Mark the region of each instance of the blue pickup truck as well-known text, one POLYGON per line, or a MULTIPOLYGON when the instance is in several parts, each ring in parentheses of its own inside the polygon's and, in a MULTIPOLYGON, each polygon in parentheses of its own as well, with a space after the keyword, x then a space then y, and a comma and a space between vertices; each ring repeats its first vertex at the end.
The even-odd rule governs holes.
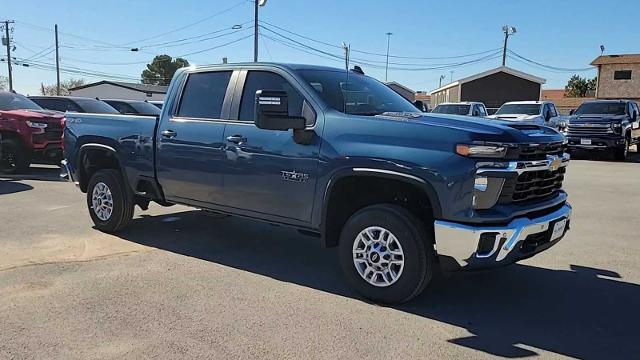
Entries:
POLYGON ((569 228, 571 209, 562 185, 569 158, 565 151, 566 143, 562 134, 543 126, 460 116, 422 113, 401 96, 357 68, 349 71, 320 66, 249 63, 184 68, 176 73, 169 88, 160 117, 67 113, 64 132, 64 172, 86 195, 88 210, 97 229, 107 232, 118 232, 132 219, 135 204, 145 211, 151 200, 162 205, 179 204, 294 227, 304 234, 320 237, 327 247, 338 246, 341 266, 348 282, 362 295, 376 302, 395 303, 406 301, 420 293, 430 281, 437 266, 447 271, 492 268, 533 256, 558 242, 569 228))

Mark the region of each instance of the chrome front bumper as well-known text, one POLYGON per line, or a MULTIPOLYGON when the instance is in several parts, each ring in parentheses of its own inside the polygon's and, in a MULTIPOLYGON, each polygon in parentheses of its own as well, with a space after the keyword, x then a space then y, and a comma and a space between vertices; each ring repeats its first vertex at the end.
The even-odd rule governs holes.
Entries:
POLYGON ((512 263, 532 256, 551 247, 561 239, 569 228, 572 207, 566 202, 561 208, 549 214, 531 219, 527 217, 516 218, 504 226, 474 226, 445 221, 434 221, 436 249, 444 270, 473 269, 479 269, 495 267, 512 263), (561 230, 554 225, 564 222, 565 226, 560 235, 553 230, 561 230))

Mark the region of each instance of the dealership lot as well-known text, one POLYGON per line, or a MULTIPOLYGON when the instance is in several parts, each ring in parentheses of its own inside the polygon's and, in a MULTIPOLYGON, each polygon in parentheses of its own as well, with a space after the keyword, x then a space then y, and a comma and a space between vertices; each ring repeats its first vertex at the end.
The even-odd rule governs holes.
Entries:
POLYGON ((565 186, 575 210, 570 233, 556 247, 527 261, 495 271, 461 274, 436 281, 418 299, 399 307, 383 307, 367 303, 357 296, 343 280, 335 249, 322 249, 317 239, 305 237, 292 230, 233 217, 224 217, 178 206, 167 208, 152 206, 149 212, 138 211, 132 225, 116 237, 93 230, 83 195, 70 184, 57 180, 57 167, 37 167, 27 176, 0 177, 0 348, 0 358, 119 358, 123 357, 306 358, 385 357, 406 358, 481 358, 493 356, 520 357, 537 355, 585 358, 632 358, 640 351, 640 337, 637 327, 640 322, 640 244, 637 232, 640 209, 640 155, 634 153, 628 163, 587 159, 571 161, 565 186))

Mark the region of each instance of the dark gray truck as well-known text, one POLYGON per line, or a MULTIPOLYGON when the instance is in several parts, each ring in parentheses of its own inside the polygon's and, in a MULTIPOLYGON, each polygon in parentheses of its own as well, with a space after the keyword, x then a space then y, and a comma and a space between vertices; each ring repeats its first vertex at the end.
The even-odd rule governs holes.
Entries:
POLYGON ((341 265, 348 282, 364 296, 377 302, 394 303, 410 300, 425 288, 437 266, 449 271, 498 267, 535 255, 557 243, 569 228, 571 209, 562 186, 568 159, 562 134, 543 126, 457 116, 420 113, 412 104, 381 83, 358 70, 350 71, 317 66, 249 63, 180 69, 172 80, 160 118, 139 116, 67 113, 64 135, 65 174, 85 192, 90 216, 99 230, 115 233, 132 219, 135 204, 146 210, 151 200, 163 205, 181 204, 297 228, 302 233, 320 237, 324 246, 339 246, 341 265))

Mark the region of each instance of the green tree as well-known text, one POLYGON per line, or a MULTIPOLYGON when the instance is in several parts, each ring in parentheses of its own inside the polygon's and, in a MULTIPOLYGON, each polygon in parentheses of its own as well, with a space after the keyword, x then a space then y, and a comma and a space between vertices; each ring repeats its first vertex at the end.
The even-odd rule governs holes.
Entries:
POLYGON ((157 55, 151 63, 146 65, 147 69, 144 70, 141 75, 141 80, 143 84, 160 85, 168 85, 175 72, 180 68, 189 66, 187 59, 179 58, 174 59, 168 55, 157 55))
MULTIPOLYGON (((86 81, 83 79, 75 79, 71 78, 66 80, 61 81, 60 86, 60 95, 66 96, 70 94, 70 89, 86 84, 86 81)), ((41 95, 48 95, 50 96, 57 95, 57 88, 56 84, 45 85, 41 83, 41 90, 40 88, 41 95)))
POLYGON ((591 79, 583 78, 578 75, 573 75, 569 80, 565 88, 568 97, 586 97, 588 92, 596 90, 597 76, 591 79))

